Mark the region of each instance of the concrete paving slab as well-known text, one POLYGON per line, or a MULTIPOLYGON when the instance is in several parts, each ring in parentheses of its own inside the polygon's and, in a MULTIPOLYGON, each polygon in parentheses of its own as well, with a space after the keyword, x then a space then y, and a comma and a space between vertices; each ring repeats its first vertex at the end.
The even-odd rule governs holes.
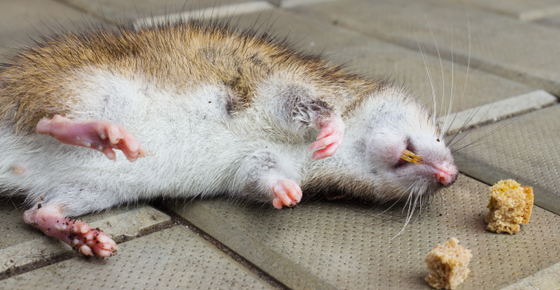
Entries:
POLYGON ((516 283, 509 286, 503 288, 502 290, 522 290, 526 289, 541 290, 556 290, 560 289, 560 262, 550 267, 540 271, 516 283))
POLYGON ((444 115, 452 92, 454 96, 452 112, 463 110, 499 100, 531 92, 536 90, 529 86, 508 80, 479 70, 469 69, 465 66, 443 60, 442 62, 436 57, 426 55, 426 64, 420 52, 404 48, 378 40, 342 27, 286 11, 271 10, 270 12, 248 14, 232 20, 241 28, 254 27, 256 21, 260 19, 256 27, 262 24, 261 31, 266 31, 281 38, 285 36, 299 48, 310 53, 321 53, 334 62, 345 65, 350 71, 368 76, 372 78, 391 79, 398 84, 402 84, 419 97, 422 102, 433 108, 432 87, 427 69, 433 79, 433 89, 438 103, 438 111, 444 109, 439 115, 444 115))
POLYGON ((423 279, 429 273, 423 259, 433 247, 453 237, 459 238, 461 244, 470 249, 473 254, 470 266, 471 273, 460 289, 499 289, 557 263, 560 259, 560 217, 538 207, 534 208, 530 223, 513 235, 496 234, 486 231, 484 219, 489 196, 489 186, 461 175, 453 186, 443 191, 440 200, 423 209, 422 214, 416 223, 408 225, 403 234, 397 235, 404 226, 404 219, 401 215, 402 205, 385 212, 384 208, 353 203, 332 203, 320 201, 303 203, 296 208, 280 210, 259 206, 240 206, 221 199, 201 201, 196 200, 185 206, 171 205, 177 213, 289 287, 296 289, 310 289, 304 282, 318 279, 329 286, 341 289, 431 289, 423 279))
POLYGON ((546 90, 555 95, 560 94, 560 52, 557 44, 560 43, 560 35, 557 30, 539 25, 518 21, 509 17, 486 11, 473 8, 466 9, 462 5, 446 1, 430 0, 417 1, 413 0, 353 0, 349 1, 338 1, 298 7, 293 10, 303 14, 329 21, 375 37, 414 49, 420 44, 432 55, 437 55, 436 43, 442 57, 449 60, 453 57, 457 62, 465 65, 469 63, 473 67, 546 90))
POLYGON ((126 22, 131 19, 142 18, 149 17, 153 15, 164 15, 168 14, 223 6, 224 5, 234 5, 252 1, 250 0, 160 0, 156 1, 150 0, 122 0, 118 1, 106 0, 59 0, 62 2, 92 14, 111 23, 119 23, 126 22))
POLYGON ((453 134, 461 130, 469 129, 472 127, 481 125, 485 123, 502 119, 518 114, 542 108, 557 103, 557 98, 545 91, 541 90, 537 90, 532 92, 502 100, 466 110, 457 113, 439 117, 438 120, 448 135, 453 134))
POLYGON ((560 146, 560 127, 558 123, 560 112, 560 104, 523 115, 513 119, 508 119, 476 129, 459 134, 455 140, 463 139, 458 143, 451 146, 452 150, 461 150, 455 154, 457 163, 461 171, 487 183, 492 184, 501 179, 514 178, 524 185, 530 185, 535 187, 535 204, 560 215, 560 146), (461 148, 472 143, 469 147, 462 149, 461 148))
POLYGON ((182 226, 177 226, 172 228, 148 235, 119 245, 122 252, 118 255, 110 258, 90 258, 78 257, 7 279, 0 281, 0 289, 182 289, 272 289, 269 285, 265 283, 207 242, 182 226))
POLYGON ((30 44, 32 39, 36 39, 42 35, 60 31, 78 29, 84 25, 99 24, 99 21, 83 12, 67 6, 56 1, 48 0, 4 0, 0 2, 0 62, 5 62, 7 58, 11 53, 11 49, 21 47, 30 44))
POLYGON ((175 22, 183 20, 200 19, 230 18, 240 14, 242 16, 251 13, 261 13, 265 11, 273 9, 275 6, 265 1, 251 1, 247 2, 206 8, 176 13, 170 13, 163 15, 147 17, 148 18, 139 18, 133 21, 133 26, 136 28, 158 24, 164 24, 170 22, 175 22))
POLYGON ((291 8, 304 5, 317 4, 321 3, 335 1, 339 1, 337 0, 271 0, 271 3, 278 3, 277 6, 283 8, 291 8))
POLYGON ((523 21, 532 21, 553 16, 560 15, 560 4, 555 0, 535 0, 531 1, 519 0, 447 0, 454 2, 484 9, 497 13, 507 15, 523 21))
MULTIPOLYGON (((17 208, 11 203, 8 202, 0 205, 0 218, 3 222, 0 226, 0 272, 3 272, 11 268, 18 267, 49 258, 62 253, 68 252, 73 250, 67 245, 62 243, 55 239, 45 236, 39 231, 24 223, 23 218, 23 210, 17 208)), ((118 243, 122 239, 135 237, 143 231, 155 226, 165 224, 171 221, 169 216, 149 206, 142 206, 127 209, 125 208, 116 208, 102 213, 87 215, 80 218, 94 227, 98 227, 108 234, 118 243)))
POLYGON ((556 29, 560 29, 560 16, 556 16, 554 17, 550 17, 541 19, 534 21, 534 23, 550 27, 556 29))

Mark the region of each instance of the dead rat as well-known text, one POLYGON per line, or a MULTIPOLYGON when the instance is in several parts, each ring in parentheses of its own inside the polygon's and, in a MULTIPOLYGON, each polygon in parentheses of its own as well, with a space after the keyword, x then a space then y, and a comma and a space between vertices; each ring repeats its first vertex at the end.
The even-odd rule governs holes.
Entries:
POLYGON ((111 256, 118 248, 108 236, 80 221, 67 218, 106 209, 118 205, 161 196, 190 198, 224 193, 253 201, 267 202, 278 208, 296 205, 306 192, 342 192, 362 199, 383 201, 429 197, 456 179, 457 170, 434 116, 403 89, 387 81, 370 80, 347 72, 319 56, 308 55, 294 49, 286 42, 251 31, 239 32, 225 24, 190 21, 171 24, 161 24, 135 30, 123 27, 115 31, 95 30, 52 37, 35 46, 20 51, 0 74, 0 147, 3 153, 0 163, 0 184, 5 192, 23 194, 31 208, 24 213, 24 220, 46 234, 64 241, 85 255, 111 256))

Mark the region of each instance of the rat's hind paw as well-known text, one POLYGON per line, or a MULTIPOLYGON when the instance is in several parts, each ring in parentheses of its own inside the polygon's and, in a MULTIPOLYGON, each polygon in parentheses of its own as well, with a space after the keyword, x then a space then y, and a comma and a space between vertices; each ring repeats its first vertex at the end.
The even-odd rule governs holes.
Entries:
POLYGON ((302 191, 298 184, 291 180, 281 180, 272 186, 272 190, 275 197, 273 201, 273 206, 281 210, 284 205, 289 207, 294 206, 301 200, 302 196, 302 191))
POLYGON ((57 238, 71 246, 80 253, 89 256, 97 255, 103 257, 108 257, 116 254, 118 248, 115 242, 107 235, 98 229, 94 229, 86 223, 78 220, 71 220, 61 215, 60 211, 60 207, 52 205, 48 205, 27 210, 24 214, 24 218, 25 222, 39 229, 46 235, 57 238))
POLYGON ((100 230, 91 228, 89 225, 81 221, 74 221, 74 225, 70 231, 68 238, 71 242, 71 246, 80 253, 87 256, 94 256, 95 254, 102 257, 109 257, 117 253, 118 247, 112 239, 100 230))
POLYGON ((36 129, 37 133, 47 134, 53 137, 62 143, 72 145, 85 147, 100 151, 106 155, 110 160, 116 160, 116 156, 113 149, 117 149, 121 150, 129 161, 133 162, 138 158, 146 156, 146 150, 134 135, 120 125, 101 120, 93 120, 83 121, 73 120, 57 115, 50 119, 43 119, 38 122, 36 129))
POLYGON ((313 154, 311 158, 317 160, 332 156, 336 151, 339 147, 342 141, 344 132, 344 124, 341 118, 337 116, 331 118, 321 122, 321 130, 315 142, 310 145, 310 150, 316 150, 313 154))

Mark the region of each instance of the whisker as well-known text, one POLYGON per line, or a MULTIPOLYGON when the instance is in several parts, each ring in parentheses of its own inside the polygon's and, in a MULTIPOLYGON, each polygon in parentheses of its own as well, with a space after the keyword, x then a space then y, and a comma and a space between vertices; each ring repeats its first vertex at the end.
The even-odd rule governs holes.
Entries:
MULTIPOLYGON (((444 73, 443 64, 439 49, 435 36, 427 19, 426 15, 424 15, 425 19, 429 29, 436 48, 437 53, 439 60, 441 72, 442 88, 442 104, 443 104, 445 96, 445 84, 444 73)), ((441 113, 441 109, 440 108, 440 113, 438 114, 440 117, 441 113)), ((434 114, 437 114, 437 111, 434 111, 434 114)))
MULTIPOLYGON (((500 127, 496 128, 480 137, 474 141, 463 146, 457 149, 452 150, 452 153, 455 153, 468 147, 491 135, 509 125, 513 122, 519 119, 519 117, 523 116, 524 115, 519 115, 513 118, 508 122, 499 126, 500 127)), ((465 135, 466 135, 475 130, 472 130, 466 133, 465 135)), ((461 139, 462 140, 464 137, 461 138, 461 139)))
MULTIPOLYGON (((466 128, 467 126, 474 117, 479 111, 482 107, 483 106, 479 106, 472 112, 471 113, 467 119, 458 131, 459 132, 460 132, 466 128)), ((473 130, 469 131, 463 136, 458 140, 454 142, 450 141, 448 145, 448 147, 450 147, 461 141, 463 139, 470 134, 471 131, 473 130)), ((480 117, 480 120, 483 120, 486 115, 490 110, 492 106, 492 103, 487 109, 485 113, 480 117)))
MULTIPOLYGON (((468 80, 470 70, 471 48, 471 35, 470 22, 470 18, 467 17, 468 39, 468 53, 467 68, 465 82, 460 102, 458 107, 460 108, 465 97, 468 80)), ((451 122, 445 131, 445 135, 448 132, 456 119, 457 115, 458 115, 459 111, 457 111, 451 122)), ((451 143, 458 133, 456 133, 452 138, 449 143, 450 143, 451 143)), ((447 147, 451 147, 448 143, 447 147)))
POLYGON ((437 103, 436 100, 434 85, 433 80, 431 73, 429 69, 429 65, 422 45, 421 45, 415 32, 414 33, 419 50, 420 50, 422 59, 425 66, 426 70, 430 83, 431 90, 432 92, 432 96, 434 109, 432 119, 433 117, 433 123, 436 124, 437 103))
MULTIPOLYGON (((452 36, 451 47, 451 82, 450 99, 446 116, 442 127, 445 128, 449 118, 450 113, 451 113, 455 90, 454 87, 454 63, 453 42, 453 38, 452 36)), ((443 130, 439 138, 443 138, 444 132, 443 130)), ((443 108, 443 104, 442 102, 442 106, 443 108)))

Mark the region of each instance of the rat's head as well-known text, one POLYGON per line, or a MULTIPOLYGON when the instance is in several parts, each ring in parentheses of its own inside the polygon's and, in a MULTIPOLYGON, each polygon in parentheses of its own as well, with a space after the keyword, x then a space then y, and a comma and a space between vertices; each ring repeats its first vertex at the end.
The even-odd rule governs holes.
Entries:
POLYGON ((373 176, 376 197, 385 200, 392 200, 410 196, 420 196, 427 197, 432 195, 442 188, 451 185, 456 179, 458 172, 449 149, 445 144, 438 126, 425 108, 403 92, 393 88, 388 88, 374 96, 366 106, 369 119, 366 117, 365 131, 362 148, 365 152, 366 167, 373 176))

